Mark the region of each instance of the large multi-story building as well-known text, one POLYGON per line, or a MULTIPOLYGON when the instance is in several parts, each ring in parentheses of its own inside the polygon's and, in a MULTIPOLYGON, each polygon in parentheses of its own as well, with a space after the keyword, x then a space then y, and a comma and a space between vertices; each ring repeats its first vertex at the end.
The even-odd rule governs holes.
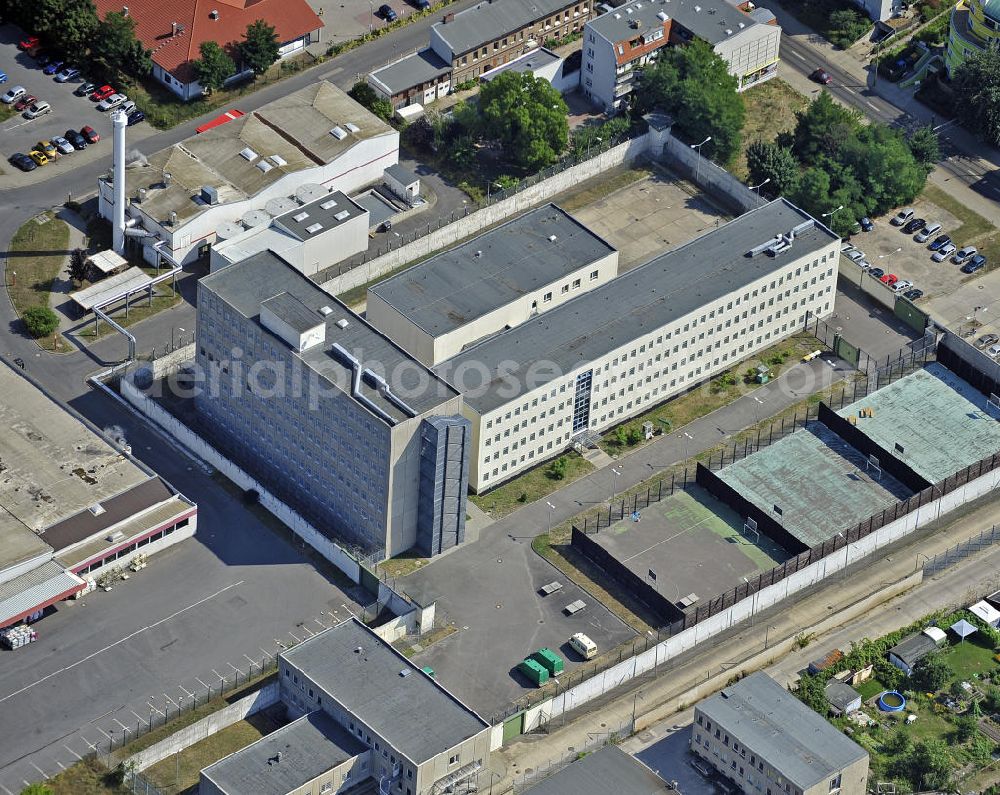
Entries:
POLYGON ((945 63, 949 74, 953 74, 955 69, 972 53, 979 52, 1000 43, 1000 0, 963 0, 951 11, 950 26, 945 63))
POLYGON ((198 284, 197 362, 205 380, 194 401, 211 439, 326 536, 352 541, 371 551, 394 555, 414 546, 431 555, 462 542, 464 533, 470 422, 462 417, 459 393, 294 268, 270 252, 262 252, 204 277, 198 284))
POLYGON ((448 93, 454 86, 477 78, 524 55, 552 40, 559 40, 580 31, 593 14, 594 0, 485 0, 458 13, 449 12, 432 27, 429 46, 371 73, 367 81, 380 94, 398 108, 414 103, 427 103, 448 93))
POLYGON ((488 723, 355 618, 312 637, 279 656, 279 676, 282 700, 297 720, 201 771, 200 795, 291 795, 354 792, 379 792, 385 795, 436 795, 467 790, 459 788, 489 764, 491 727, 488 723))
POLYGON ((764 8, 745 11, 726 0, 633 0, 587 22, 584 32, 581 86, 585 96, 611 113, 625 102, 640 69, 655 58, 660 50, 667 45, 685 44, 695 38, 706 41, 728 65, 731 73, 738 79, 740 91, 777 74, 781 30, 777 25, 758 22, 762 11, 766 18, 774 18, 764 8))
POLYGON ((736 784, 742 792, 755 795, 862 795, 866 793, 869 762, 868 753, 763 672, 756 672, 696 705, 691 742, 691 750, 736 784))
MULTIPOLYGON (((569 300, 536 316, 522 310, 520 324, 501 329, 436 365, 434 369, 463 393, 463 412, 472 424, 469 486, 479 493, 565 450, 574 443, 629 419, 721 372, 800 329, 807 320, 832 312, 839 256, 839 238, 813 218, 781 198, 745 214, 590 290, 584 290, 589 274, 565 284, 569 300)), ((394 309, 411 312, 417 327, 423 307, 415 305, 408 311, 400 301, 394 309)), ((530 257, 520 267, 533 270, 537 257, 530 257)), ((476 312, 489 315, 482 305, 476 312)))

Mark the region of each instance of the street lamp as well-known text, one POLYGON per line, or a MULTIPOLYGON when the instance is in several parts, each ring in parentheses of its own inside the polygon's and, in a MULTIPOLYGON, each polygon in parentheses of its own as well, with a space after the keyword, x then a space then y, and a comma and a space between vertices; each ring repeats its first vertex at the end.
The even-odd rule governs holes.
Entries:
MULTIPOLYGON (((590 149, 591 145, 595 140, 599 145, 602 143, 602 138, 596 137, 588 141, 587 154, 588 160, 590 156, 590 149)), ((600 145, 599 149, 600 152, 600 145)))
POLYGON ((370 17, 369 32, 372 33, 374 29, 374 5, 373 0, 369 0, 370 10, 370 17))
MULTIPOLYGON (((879 260, 886 260, 890 257, 902 251, 901 246, 896 249, 886 254, 877 255, 879 260)), ((859 282, 859 288, 863 283, 863 276, 866 274, 863 270, 861 279, 859 282)), ((885 262, 886 266, 889 264, 885 262)))
POLYGON ((769 630, 772 629, 777 629, 777 627, 775 626, 767 626, 765 632, 765 651, 768 647, 768 638, 769 630))
POLYGON ((833 210, 827 213, 823 213, 821 217, 830 217, 830 227, 832 230, 833 224, 833 220, 836 212, 844 209, 844 205, 841 205, 833 210))
MULTIPOLYGON (((751 629, 754 625, 754 617, 756 610, 756 602, 759 591, 754 591, 752 595, 751 606, 750 625, 751 629)), ((749 580, 745 575, 741 578, 747 584, 749 592, 751 585, 749 580)))
POLYGON ((176 348, 175 341, 175 330, 183 333, 187 330, 182 327, 173 327, 172 325, 171 332, 171 350, 174 350, 176 348))
POLYGON ((632 725, 633 732, 635 728, 636 714, 636 710, 637 702, 642 696, 642 691, 638 691, 634 695, 633 702, 632 725))
POLYGON ((684 439, 685 451, 685 462, 689 457, 689 441, 693 441, 693 436, 687 432, 685 430, 682 434, 684 439))
POLYGON ((696 182, 698 182, 700 175, 701 149, 702 146, 712 140, 713 137, 709 136, 700 143, 691 145, 691 148, 696 150, 698 157, 696 161, 696 182))
POLYGON ((760 196, 759 189, 765 185, 771 182, 771 178, 767 178, 757 186, 751 186, 751 190, 757 192, 758 196, 760 196))
POLYGON ((546 504, 548 508, 548 533, 551 534, 551 526, 552 514, 555 509, 555 507, 551 502, 547 501, 546 504))
POLYGON ((621 469, 617 467, 612 467, 611 470, 613 478, 612 486, 611 495, 609 503, 609 510, 614 500, 616 489, 617 479, 622 473, 621 469))

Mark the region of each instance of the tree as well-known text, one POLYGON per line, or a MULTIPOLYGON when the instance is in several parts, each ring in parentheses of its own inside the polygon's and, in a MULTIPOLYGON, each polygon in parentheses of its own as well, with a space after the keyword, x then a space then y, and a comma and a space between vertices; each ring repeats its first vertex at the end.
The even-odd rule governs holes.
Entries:
POLYGON ((393 115, 394 111, 391 102, 380 97, 377 93, 367 82, 362 80, 355 83, 348 93, 353 98, 362 105, 384 120, 388 120, 393 115))
POLYGON ((826 679, 822 676, 804 674, 799 679, 795 695, 804 703, 816 712, 825 717, 829 708, 825 693, 826 679))
POLYGON ((135 19, 120 12, 108 12, 105 17, 96 27, 90 49, 93 62, 118 76, 125 75, 139 77, 148 73, 152 67, 151 52, 138 41, 135 35, 135 19))
POLYGON ((827 30, 828 37, 835 46, 846 49, 865 34, 871 27, 871 22, 865 17, 852 9, 844 8, 832 12, 829 16, 827 30))
POLYGON ((951 667, 942 653, 935 653, 925 657, 915 665, 912 677, 914 684, 922 690, 929 692, 936 692, 945 686, 954 675, 951 667))
POLYGON ((88 273, 88 267, 86 263, 86 254, 82 249, 78 248, 71 251, 68 273, 71 280, 78 283, 86 280, 88 273))
POLYGON ((951 789, 951 772, 953 763, 946 743, 942 740, 926 740, 915 745, 910 760, 912 781, 917 788, 947 791, 951 789))
POLYGON ((696 40, 685 46, 662 50, 656 63, 643 69, 633 94, 634 114, 639 115, 660 107, 674 118, 674 130, 681 139, 689 143, 697 143, 712 137, 700 152, 724 165, 731 162, 740 149, 741 132, 745 117, 745 108, 742 96, 737 92, 738 80, 728 72, 728 64, 704 42, 696 40))
POLYGON ((770 179, 768 184, 759 189, 764 195, 777 196, 791 195, 795 190, 799 180, 800 168, 790 148, 757 139, 748 146, 746 157, 751 185, 758 185, 770 179))
POLYGON ((53 332, 58 327, 59 319, 55 312, 51 308, 44 306, 36 306, 26 310, 23 316, 23 320, 27 329, 32 336, 39 338, 47 336, 53 332))
POLYGON ((986 47, 968 55, 965 60, 953 70, 951 84, 954 96, 955 114, 960 123, 983 141, 995 146, 1000 146, 1000 50, 996 47, 986 47))
POLYGON ((236 73, 236 65, 232 58, 217 42, 209 40, 201 43, 199 47, 200 58, 192 63, 198 82, 204 91, 209 92, 221 89, 228 78, 236 73))
POLYGON ((91 45, 91 41, 98 26, 99 21, 93 0, 38 0, 32 7, 32 30, 59 51, 68 54, 84 53, 91 45))
POLYGON ((279 58, 279 44, 277 35, 274 27, 259 19, 249 24, 243 36, 243 40, 239 45, 239 55, 245 66, 251 70, 256 77, 267 71, 279 58))
POLYGON ((820 155, 835 157, 843 144, 855 138, 855 133, 861 125, 859 112, 848 109, 834 102, 828 92, 823 92, 803 110, 796 113, 797 121, 792 137, 792 148, 801 163, 813 165, 813 161, 820 155))
POLYGON ((976 734, 978 727, 978 722, 974 716, 969 714, 959 716, 955 719, 956 735, 959 742, 965 742, 969 740, 976 734))
POLYGON ((527 170, 536 171, 554 163, 565 150, 568 143, 568 108, 561 95, 547 80, 535 77, 529 73, 506 72, 484 85, 480 91, 478 109, 480 135, 499 143, 507 157, 527 170))
POLYGON ((20 795, 53 795, 53 789, 42 783, 33 783, 22 789, 20 795))
POLYGON ((554 480, 561 480, 565 478, 567 470, 568 463, 565 456, 561 456, 550 463, 547 473, 550 478, 554 480))
POLYGON ((923 126, 914 131, 907 140, 911 152, 916 161, 922 165, 930 172, 934 165, 941 157, 940 143, 937 133, 929 126, 923 126))

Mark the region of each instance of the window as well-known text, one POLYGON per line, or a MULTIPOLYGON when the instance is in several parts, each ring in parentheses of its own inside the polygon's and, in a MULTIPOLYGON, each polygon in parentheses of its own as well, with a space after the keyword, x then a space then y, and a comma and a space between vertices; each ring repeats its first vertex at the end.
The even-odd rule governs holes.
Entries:
POLYGON ((590 281, 594 281, 598 279, 599 273, 600 272, 596 270, 591 272, 589 277, 590 281))
POLYGON ((449 758, 449 765, 452 765, 457 764, 460 758, 460 754, 456 754, 450 757, 449 758))
POLYGON ((569 291, 569 285, 567 284, 562 286, 561 291, 562 294, 567 294, 569 291))
POLYGON ((830 780, 829 791, 833 792, 840 789, 842 781, 842 775, 838 775, 830 780))
POLYGON ((579 279, 574 279, 572 283, 572 288, 575 289, 579 288, 581 285, 581 280, 579 279))

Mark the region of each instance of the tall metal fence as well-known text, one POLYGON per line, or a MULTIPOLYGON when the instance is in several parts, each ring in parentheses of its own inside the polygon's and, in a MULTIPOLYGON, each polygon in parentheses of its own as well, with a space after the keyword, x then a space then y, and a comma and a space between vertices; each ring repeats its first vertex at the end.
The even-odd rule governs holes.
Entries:
POLYGON ((930 577, 983 550, 995 544, 1000 541, 1000 528, 994 525, 989 529, 983 531, 977 535, 964 541, 925 561, 922 568, 925 577, 930 577))
POLYGON ((634 721, 627 721, 620 724, 617 728, 590 734, 586 743, 581 747, 575 748, 556 759, 549 760, 545 765, 531 770, 514 779, 513 786, 513 792, 517 795, 544 778, 557 772, 583 756, 611 744, 617 743, 632 735, 634 721))

